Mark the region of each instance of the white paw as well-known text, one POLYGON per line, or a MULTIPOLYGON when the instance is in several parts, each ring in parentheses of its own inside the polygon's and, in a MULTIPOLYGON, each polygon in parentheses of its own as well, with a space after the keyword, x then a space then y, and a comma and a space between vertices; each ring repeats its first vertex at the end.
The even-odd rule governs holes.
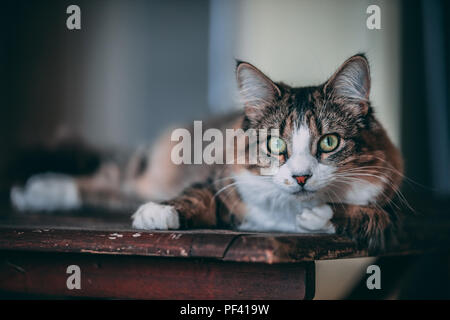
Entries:
POLYGON ((335 229, 330 220, 332 218, 333 214, 331 207, 325 204, 320 206, 314 207, 311 209, 305 208, 301 214, 297 215, 296 219, 297 224, 301 229, 305 229, 309 231, 331 233, 335 233, 335 229))
POLYGON ((24 187, 12 187, 10 196, 13 206, 22 211, 43 211, 66 210, 79 208, 81 205, 81 198, 76 183, 72 177, 60 174, 47 173, 33 176, 29 178, 24 187))
POLYGON ((179 215, 173 206, 165 205, 158 204, 153 202, 149 202, 139 207, 139 208, 132 216, 133 221, 132 224, 133 228, 152 230, 157 229, 161 230, 174 229, 178 229, 180 226, 179 219, 179 215))

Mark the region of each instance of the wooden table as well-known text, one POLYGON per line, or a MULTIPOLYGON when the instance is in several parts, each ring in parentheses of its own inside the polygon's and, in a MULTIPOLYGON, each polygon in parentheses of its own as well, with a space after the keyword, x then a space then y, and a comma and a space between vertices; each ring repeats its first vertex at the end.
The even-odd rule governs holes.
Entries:
MULTIPOLYGON (((221 230, 162 231, 144 232, 131 229, 129 215, 103 213, 81 212, 54 214, 7 214, 0 217, 0 291, 12 293, 64 297, 78 297, 150 299, 310 299, 314 297, 315 283, 315 260, 336 259, 368 256, 367 250, 358 250, 352 241, 333 235, 312 235, 234 232, 221 230), (67 267, 75 264, 81 268, 81 289, 68 290, 66 283, 68 276, 67 267)), ((406 228, 430 230, 434 232, 412 232, 395 247, 386 252, 387 256, 410 255, 441 248, 443 243, 448 243, 449 231, 435 231, 445 226, 441 223, 425 220, 406 228)))

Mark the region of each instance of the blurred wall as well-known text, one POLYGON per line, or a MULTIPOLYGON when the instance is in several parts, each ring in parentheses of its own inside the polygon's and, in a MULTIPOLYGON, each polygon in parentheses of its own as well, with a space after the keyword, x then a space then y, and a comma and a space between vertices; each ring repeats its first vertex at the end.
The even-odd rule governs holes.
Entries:
POLYGON ((402 44, 403 48, 402 71, 402 97, 403 103, 402 122, 402 146, 407 174, 415 183, 409 183, 407 192, 412 200, 423 200, 427 194, 433 193, 440 196, 449 198, 450 194, 450 113, 450 3, 446 0, 412 0, 403 2, 402 11, 403 21, 402 44), (421 192, 421 197, 416 197, 417 192, 421 192))
POLYGON ((178 0, 160 1, 109 1, 100 7, 96 23, 89 26, 91 30, 88 41, 89 52, 83 65, 85 92, 82 103, 84 111, 81 121, 85 136, 90 137, 98 143, 114 142, 123 145, 135 145, 152 141, 154 136, 171 124, 205 117, 208 111, 207 100, 207 78, 209 9, 207 0, 185 1, 178 0))

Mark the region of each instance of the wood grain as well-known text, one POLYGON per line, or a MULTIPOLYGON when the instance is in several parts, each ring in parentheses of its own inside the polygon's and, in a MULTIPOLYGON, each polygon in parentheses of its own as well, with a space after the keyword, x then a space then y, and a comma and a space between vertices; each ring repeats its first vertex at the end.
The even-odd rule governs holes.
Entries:
POLYGON ((175 232, 105 231, 48 229, 0 229, 0 249, 28 251, 85 253, 102 254, 131 255, 167 257, 187 257, 222 258, 227 247, 236 234, 232 232, 208 232, 204 233, 200 232, 179 231, 175 232))
POLYGON ((0 251, 0 287, 3 291, 37 295, 132 299, 299 299, 312 298, 314 294, 314 263, 301 263, 272 265, 256 263, 246 263, 224 262, 208 259, 183 259, 129 256, 93 255, 66 253, 32 253, 0 251), (66 271, 67 267, 74 264, 81 268, 81 290, 68 290, 66 284, 68 275, 66 271))

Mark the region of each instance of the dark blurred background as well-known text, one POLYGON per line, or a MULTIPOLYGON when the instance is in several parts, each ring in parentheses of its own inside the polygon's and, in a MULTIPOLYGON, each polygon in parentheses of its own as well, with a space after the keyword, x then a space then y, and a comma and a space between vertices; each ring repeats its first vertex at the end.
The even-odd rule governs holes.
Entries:
MULTIPOLYGON (((450 68, 450 2, 442 0, 424 1, 415 0, 402 2, 402 70, 401 143, 406 165, 406 175, 416 182, 428 187, 427 190, 436 195, 445 197, 450 195, 450 114, 449 110, 450 68)), ((420 188, 415 188, 418 193, 425 192, 420 188)))
MULTIPOLYGON (((450 64, 449 53, 450 9, 449 0, 367 1, 353 0, 337 1, 289 0, 281 1, 259 0, 130 1, 118 0, 74 1, 43 0, 37 1, 3 0, 0 8, 0 189, 8 190, 9 166, 20 150, 39 145, 49 145, 67 137, 79 137, 95 148, 100 147, 131 149, 142 144, 150 144, 161 131, 172 125, 237 108, 234 78, 234 58, 244 59, 258 66, 276 81, 281 80, 293 85, 315 84, 326 80, 345 59, 358 52, 366 52, 371 64, 372 76, 372 99, 376 112, 393 140, 404 153, 407 180, 403 190, 412 205, 424 208, 423 199, 442 204, 429 209, 449 214, 447 205, 450 194, 450 113, 449 108, 450 64), (376 3, 381 9, 382 30, 369 30, 366 26, 366 7, 376 3), (67 30, 66 25, 66 7, 76 3, 81 9, 81 30, 67 30)), ((322 284, 321 297, 336 298, 356 281, 348 271, 347 287, 339 291, 331 278, 322 284)), ((332 267, 344 270, 360 270, 369 261, 332 267)), ((328 267, 317 265, 326 274, 328 267)))

